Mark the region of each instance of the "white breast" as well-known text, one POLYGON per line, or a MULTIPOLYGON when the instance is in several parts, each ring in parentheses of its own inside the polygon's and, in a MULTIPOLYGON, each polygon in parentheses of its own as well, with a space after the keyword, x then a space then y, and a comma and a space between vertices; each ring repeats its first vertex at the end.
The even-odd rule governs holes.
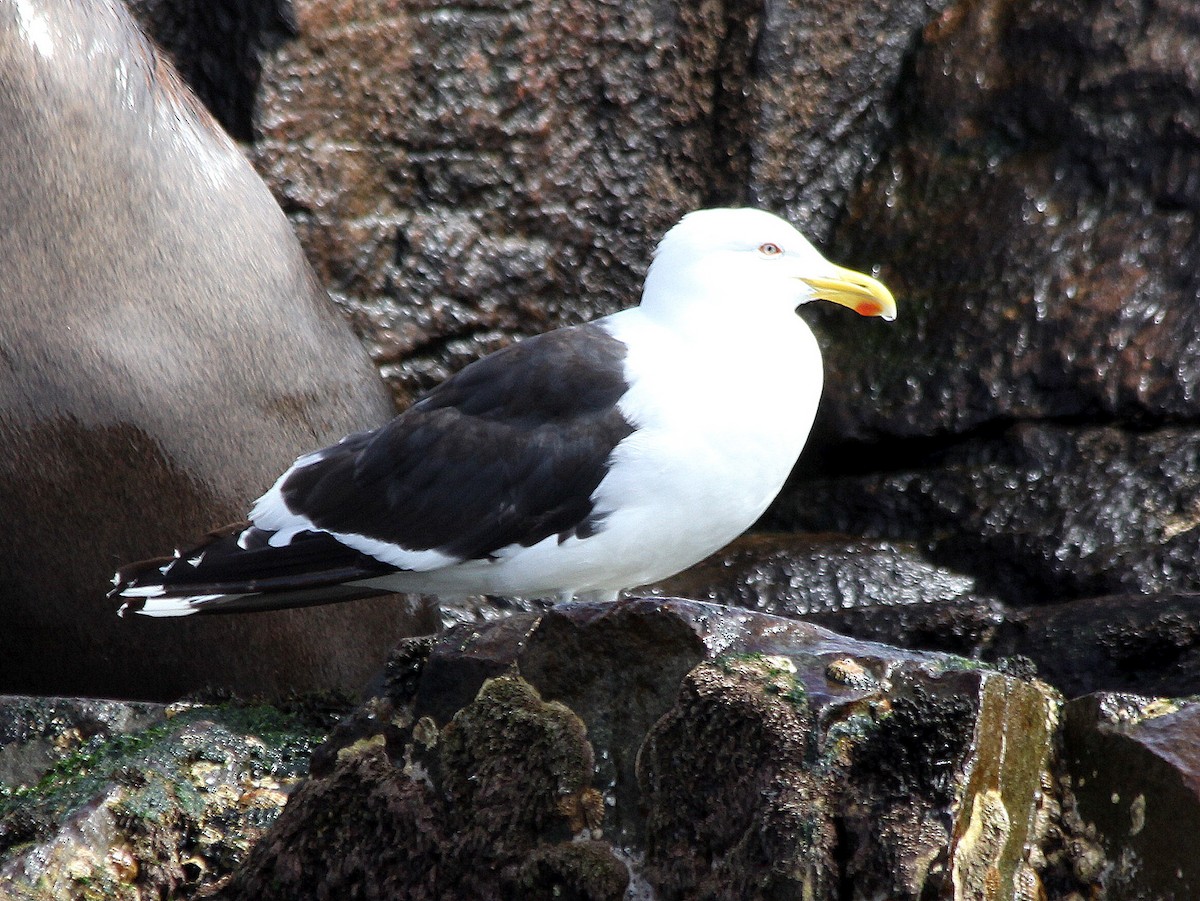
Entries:
POLYGON ((623 331, 638 332, 637 340, 630 336, 626 368, 633 386, 619 405, 637 430, 616 449, 614 464, 596 492, 597 509, 609 513, 605 531, 629 537, 622 554, 638 576, 626 585, 653 581, 680 570, 725 545, 755 522, 782 488, 807 438, 821 392, 822 374, 819 350, 810 329, 794 314, 765 330, 760 326, 739 332, 736 324, 714 333, 707 349, 694 333, 684 342, 669 331, 645 341, 645 322, 623 314, 607 321, 618 339, 623 331))

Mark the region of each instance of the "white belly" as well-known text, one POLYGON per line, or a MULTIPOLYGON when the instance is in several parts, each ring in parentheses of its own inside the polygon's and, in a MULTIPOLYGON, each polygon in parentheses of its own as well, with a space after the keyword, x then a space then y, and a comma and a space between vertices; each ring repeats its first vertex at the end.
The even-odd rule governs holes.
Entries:
POLYGON ((626 538, 614 554, 625 562, 626 586, 661 579, 688 566, 728 543, 752 525, 781 490, 807 438, 820 396, 822 378, 819 351, 810 330, 796 316, 779 332, 749 336, 723 335, 714 356, 698 361, 693 342, 686 353, 672 354, 664 344, 653 353, 627 360, 637 385, 620 405, 639 428, 616 449, 616 462, 595 494, 598 510, 611 510, 605 531, 626 538))

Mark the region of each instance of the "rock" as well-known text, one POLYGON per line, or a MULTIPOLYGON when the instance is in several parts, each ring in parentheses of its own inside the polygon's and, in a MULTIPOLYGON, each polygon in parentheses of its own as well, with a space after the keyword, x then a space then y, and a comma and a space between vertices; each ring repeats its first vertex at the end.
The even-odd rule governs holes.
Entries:
MULTIPOLYGON (((72 739, 36 784, 0 784, 0 897, 29 899, 134 899, 146 897, 203 897, 224 881, 282 809, 289 788, 307 768, 308 757, 328 723, 267 708, 195 705, 167 710, 64 700, 13 699, 4 702, 5 715, 107 725, 81 743, 72 739)), ((26 740, 4 744, 3 753, 38 742, 26 740)))
POLYGON ((162 720, 166 709, 162 705, 83 699, 8 697, 0 696, 0 784, 11 788, 33 786, 61 758, 91 740, 105 740, 144 729, 162 720))
POLYGON ((446 9, 368 0, 317 0, 297 8, 298 36, 265 59, 256 122, 256 163, 289 214, 323 281, 350 311, 401 403, 412 398, 470 360, 517 337, 633 304, 654 243, 682 212, 702 206, 755 203, 783 212, 823 242, 841 213, 844 199, 886 143, 894 113, 890 106, 909 48, 945 0, 898 0, 850 9, 832 1, 764 14, 755 4, 656 6, 545 2, 446 9), (809 39, 815 29, 826 35, 815 53, 809 39))
POLYGON ((999 630, 993 652, 997 655, 1020 655, 1033 661, 1040 676, 1071 698, 1098 691, 1130 692, 1152 697, 1176 697, 1200 694, 1200 594, 1123 595, 1085 599, 1012 613, 999 630))
POLYGON ((1200 41, 1187 0, 1160 3, 1137 13, 1121 0, 1085 5, 1069 0, 986 0, 952 5, 927 27, 897 98, 897 140, 866 177, 834 239, 851 259, 879 260, 905 314, 873 343, 842 341, 844 325, 827 316, 831 369, 851 368, 858 390, 833 397, 826 410, 842 438, 963 436, 989 424, 1028 419, 1140 423, 1196 420, 1200 374, 1200 308, 1190 264, 1198 240, 1200 80, 1188 61, 1200 53, 1200 41))
POLYGON ((319 897, 544 898, 705 897, 717 898, 840 897, 848 885, 864 897, 919 898, 935 892, 982 898, 1033 897, 1039 880, 1024 849, 1037 846, 1045 821, 1041 797, 1058 704, 1051 690, 942 655, 908 652, 846 638, 809 624, 690 601, 637 599, 609 605, 569 604, 400 646, 392 660, 381 692, 337 728, 274 827, 222 894, 226 899, 319 897))
POLYGON ((1078 872, 1096 884, 1102 897, 1118 899, 1160 899, 1170 901, 1195 898, 1200 892, 1200 864, 1195 853, 1195 837, 1200 824, 1200 704, 1194 701, 1161 701, 1137 696, 1104 693, 1081 698, 1067 704, 1064 713, 1063 759, 1072 806, 1073 824, 1079 838, 1073 864, 1078 872))
POLYGON ((1068 0, 984 0, 950 6, 926 28, 896 97, 894 140, 867 174, 832 238, 850 259, 882 261, 881 277, 895 289, 902 313, 894 329, 847 340, 846 324, 817 310, 829 370, 851 372, 844 391, 829 393, 799 476, 767 524, 772 528, 841 532, 916 546, 934 563, 974 579, 977 591, 1013 607, 1080 602, 1059 615, 1031 611, 1014 629, 1063 690, 1187 688, 1187 628, 1166 625, 1180 593, 1200 591, 1196 521, 1200 309, 1189 263, 1197 243, 1197 76, 1189 61, 1200 47, 1189 4, 1173 2, 1147 7, 1108 0, 1086 7, 1068 0), (1049 635, 1067 635, 1075 621, 1080 644, 1054 645, 1049 635), (1104 624, 1088 628, 1081 617, 1089 604, 1104 624), (1131 609, 1119 614, 1114 597, 1124 595, 1131 609))
POLYGON ((588 809, 600 802, 597 792, 587 788, 593 769, 592 750, 580 719, 560 704, 543 702, 526 682, 503 676, 486 682, 476 701, 440 730, 426 721, 418 731, 422 744, 409 764, 400 768, 387 758, 383 736, 363 740, 340 750, 328 778, 311 780, 290 802, 285 816, 250 864, 256 888, 248 889, 244 880, 228 891, 234 897, 312 897, 326 891, 347 892, 364 899, 402 897, 491 898, 525 889, 521 897, 552 898, 551 885, 564 886, 598 872, 600 882, 568 897, 621 899, 629 876, 607 848, 573 849, 567 842, 583 827, 588 809), (281 848, 291 862, 324 860, 321 872, 266 864, 281 848), (527 859, 531 834, 550 839, 527 859), (436 751, 426 758, 420 750, 436 751))
POLYGON ((402 602, 268 614, 257 620, 121 621, 104 595, 117 565, 163 554, 237 518, 298 454, 387 419, 391 407, 360 346, 319 289, 283 214, 246 161, 147 43, 120 5, 91 1, 33 0, 0 6, 0 200, 8 224, 0 248, 0 321, 4 322, 0 431, 0 506, 10 527, 0 557, 5 627, 0 632, 0 691, 172 700, 205 686, 276 695, 316 688, 358 690, 396 640, 431 625, 402 602))
POLYGON ((815 623, 853 637, 906 647, 978 656, 989 649, 1005 613, 997 600, 975 593, 973 579, 931 564, 913 547, 836 535, 758 533, 745 536, 681 574, 649 587, 649 595, 708 600, 815 623))
MULTIPOLYGON (((717 134, 726 146, 733 175, 743 177, 748 188, 733 196, 740 202, 774 209, 801 224, 817 242, 828 245, 862 181, 897 138, 900 111, 895 101, 905 82, 914 49, 920 46, 925 29, 954 4, 948 0, 901 0, 849 4, 827 0, 770 9, 766 14, 752 4, 727 9, 728 45, 734 38, 748 42, 732 44, 745 55, 744 61, 727 52, 717 76, 717 134)), ((834 394, 857 382, 858 365, 849 373, 836 368, 828 371, 834 394)), ((868 266, 888 260, 885 255, 855 258, 868 266)))
POLYGON ((853 475, 809 481, 800 493, 780 501, 768 517, 773 526, 808 531, 837 531, 928 548, 930 560, 976 579, 978 590, 1013 605, 1023 606, 1105 595, 1200 590, 1200 528, 1196 499, 1200 484, 1200 432, 1179 427, 1140 432, 1110 427, 1087 428, 1029 423, 955 446, 900 472, 853 475))

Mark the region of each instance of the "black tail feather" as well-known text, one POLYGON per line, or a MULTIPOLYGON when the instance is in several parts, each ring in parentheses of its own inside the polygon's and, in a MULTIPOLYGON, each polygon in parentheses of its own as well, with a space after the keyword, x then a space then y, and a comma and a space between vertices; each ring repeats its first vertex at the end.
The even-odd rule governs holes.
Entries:
POLYGON ((122 610, 141 611, 150 599, 197 598, 197 603, 180 612, 240 612, 327 603, 390 592, 364 586, 344 584, 396 573, 398 569, 344 545, 328 534, 309 531, 298 533, 287 545, 273 546, 269 544, 270 534, 244 523, 212 532, 203 542, 172 557, 142 561, 121 568, 110 596, 127 600, 122 610))

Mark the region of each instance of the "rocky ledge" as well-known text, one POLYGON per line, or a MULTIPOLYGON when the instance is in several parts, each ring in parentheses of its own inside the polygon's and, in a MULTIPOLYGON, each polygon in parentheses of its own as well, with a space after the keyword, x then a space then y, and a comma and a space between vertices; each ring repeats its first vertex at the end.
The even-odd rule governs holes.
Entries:
POLYGON ((1042 805, 1059 705, 1053 690, 948 656, 906 651, 846 638, 811 624, 689 601, 638 599, 612 605, 570 604, 399 646, 377 696, 336 730, 276 825, 226 891, 227 898, 412 898, 836 897, 844 885, 870 896, 916 898, 957 888, 979 896, 1001 885, 1011 897, 1039 880, 1028 851, 1038 846, 1048 821, 1042 805))
POLYGON ((0 796, 0 896, 24 899, 103 898, 609 899, 932 898, 979 899, 1192 898, 1200 891, 1200 867, 1187 849, 1200 819, 1200 777, 1194 751, 1200 704, 1103 692, 1065 702, 1054 688, 1028 676, 1028 662, 988 665, 946 653, 903 650, 765 613, 673 598, 641 598, 609 605, 569 604, 451 628, 437 637, 406 640, 396 648, 365 703, 333 720, 323 708, 305 714, 227 704, 178 707, 17 699, 0 704, 0 764, 7 787, 0 796))

